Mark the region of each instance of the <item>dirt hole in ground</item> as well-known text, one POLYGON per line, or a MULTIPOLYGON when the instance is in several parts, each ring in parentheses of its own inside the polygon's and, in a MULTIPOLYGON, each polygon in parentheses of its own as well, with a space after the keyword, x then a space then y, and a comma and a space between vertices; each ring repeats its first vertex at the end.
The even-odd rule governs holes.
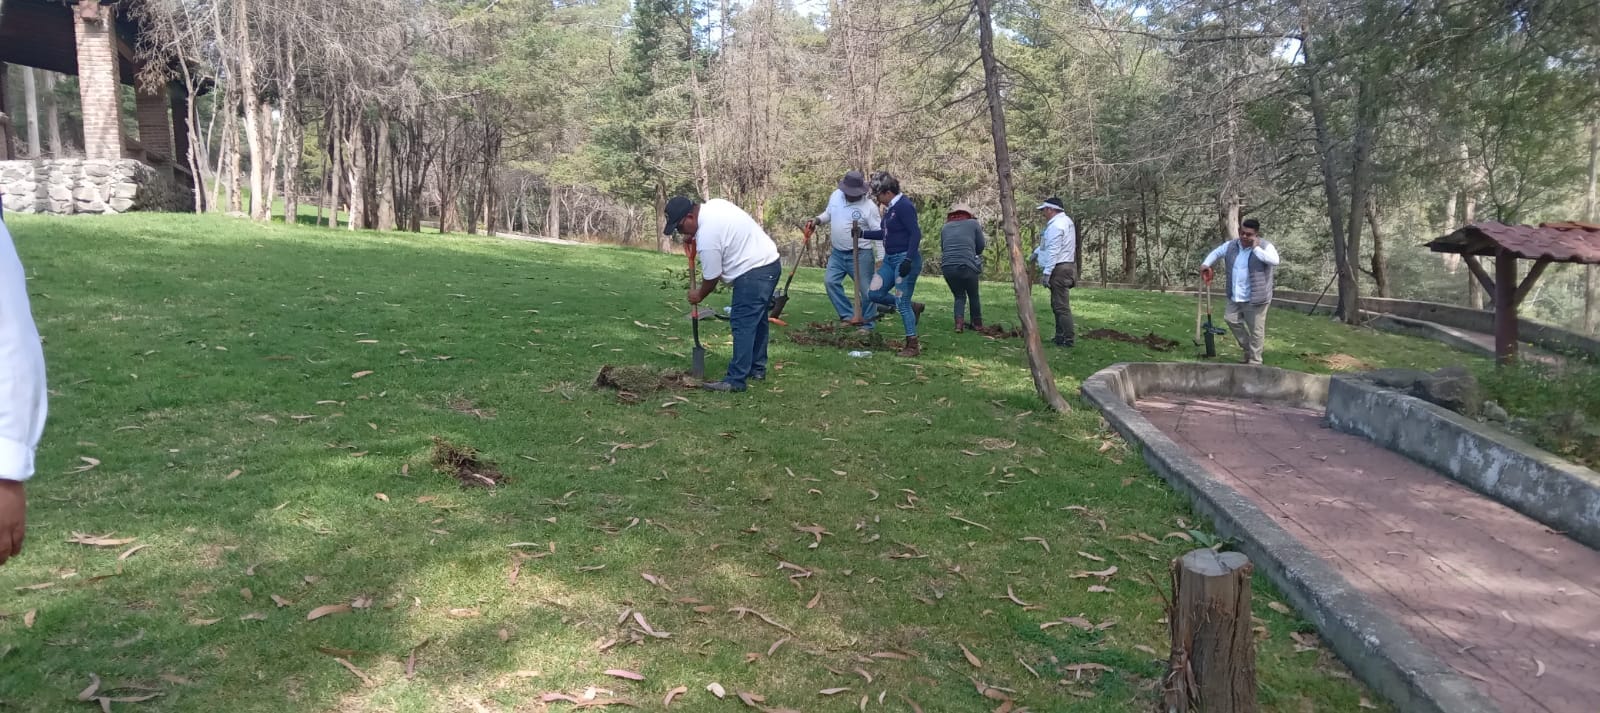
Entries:
POLYGON ((1307 361, 1321 365, 1334 371, 1370 371, 1376 368, 1372 364, 1359 358, 1343 353, 1324 354, 1314 353, 1305 353, 1301 355, 1307 361))
POLYGON ((895 350, 902 348, 903 342, 896 340, 888 340, 874 330, 862 330, 841 322, 812 322, 802 327, 792 329, 789 333, 790 340, 798 344, 812 346, 828 346, 847 349, 882 350, 888 349, 895 350))
POLYGON ((1159 336, 1153 333, 1148 333, 1143 337, 1138 337, 1115 330, 1102 328, 1093 330, 1084 334, 1084 338, 1109 340, 1145 346, 1157 351, 1170 351, 1179 347, 1179 342, 1159 336))
POLYGON ((454 478, 464 487, 479 487, 492 488, 502 483, 506 479, 493 462, 483 459, 481 453, 471 446, 459 445, 435 436, 430 461, 437 470, 454 478))
POLYGON ((693 389, 698 387, 700 382, 685 371, 674 369, 663 369, 642 365, 627 365, 621 366, 603 365, 594 382, 594 387, 617 390, 619 400, 628 403, 638 403, 646 395, 665 390, 693 389))
POLYGON ((497 415, 494 409, 479 408, 471 399, 459 394, 449 396, 448 407, 459 414, 473 416, 485 420, 493 420, 497 415))

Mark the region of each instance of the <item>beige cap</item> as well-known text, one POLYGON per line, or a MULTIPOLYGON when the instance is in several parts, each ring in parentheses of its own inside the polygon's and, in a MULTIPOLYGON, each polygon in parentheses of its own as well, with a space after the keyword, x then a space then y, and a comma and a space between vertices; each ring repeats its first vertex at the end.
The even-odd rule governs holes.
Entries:
POLYGON ((956 203, 947 211, 947 215, 959 212, 963 212, 976 219, 976 214, 967 203, 956 203))

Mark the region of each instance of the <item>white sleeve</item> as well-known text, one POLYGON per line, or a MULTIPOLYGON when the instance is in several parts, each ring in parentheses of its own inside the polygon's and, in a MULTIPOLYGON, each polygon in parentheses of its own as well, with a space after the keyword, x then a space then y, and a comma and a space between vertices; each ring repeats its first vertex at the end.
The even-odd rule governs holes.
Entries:
POLYGON ((1277 266, 1280 262, 1280 256, 1274 245, 1264 240, 1254 248, 1254 254, 1265 263, 1272 266, 1277 266))
POLYGON ((1201 262, 1202 266, 1209 266, 1223 256, 1229 244, 1225 242, 1209 253, 1201 262))
POLYGON ((28 301, 25 274, 4 221, 0 221, 0 480, 26 480, 34 474, 34 452, 43 430, 47 412, 47 395, 43 352, 28 301))
POLYGON ((1076 257, 1077 243, 1075 225, 1070 218, 1066 218, 1064 231, 1061 238, 1062 246, 1060 250, 1063 257, 1059 262, 1076 262, 1076 257))

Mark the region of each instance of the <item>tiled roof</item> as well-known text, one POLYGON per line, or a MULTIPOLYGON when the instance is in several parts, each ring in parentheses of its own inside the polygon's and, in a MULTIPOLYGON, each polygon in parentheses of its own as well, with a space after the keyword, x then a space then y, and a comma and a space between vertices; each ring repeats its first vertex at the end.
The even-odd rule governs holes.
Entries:
POLYGON ((1476 222, 1463 227, 1447 235, 1427 243, 1427 247, 1435 252, 1456 253, 1470 255, 1493 256, 1503 249, 1518 257, 1529 259, 1545 259, 1555 262, 1600 264, 1600 225, 1581 222, 1546 222, 1538 226, 1510 225, 1497 222, 1476 222))

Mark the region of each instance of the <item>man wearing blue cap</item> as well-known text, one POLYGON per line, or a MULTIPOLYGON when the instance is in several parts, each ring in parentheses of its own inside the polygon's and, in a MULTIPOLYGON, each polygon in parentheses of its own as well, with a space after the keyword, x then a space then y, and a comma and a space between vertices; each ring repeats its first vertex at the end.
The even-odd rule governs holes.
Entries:
POLYGON ((744 392, 749 380, 764 380, 767 370, 769 333, 768 315, 781 272, 781 261, 777 246, 753 217, 729 201, 715 198, 699 205, 684 196, 671 198, 666 207, 665 235, 682 233, 687 241, 695 244, 702 271, 702 283, 688 290, 688 301, 697 307, 703 299, 714 291, 719 281, 732 285, 731 323, 733 350, 725 379, 703 384, 704 389, 721 392, 744 392))

